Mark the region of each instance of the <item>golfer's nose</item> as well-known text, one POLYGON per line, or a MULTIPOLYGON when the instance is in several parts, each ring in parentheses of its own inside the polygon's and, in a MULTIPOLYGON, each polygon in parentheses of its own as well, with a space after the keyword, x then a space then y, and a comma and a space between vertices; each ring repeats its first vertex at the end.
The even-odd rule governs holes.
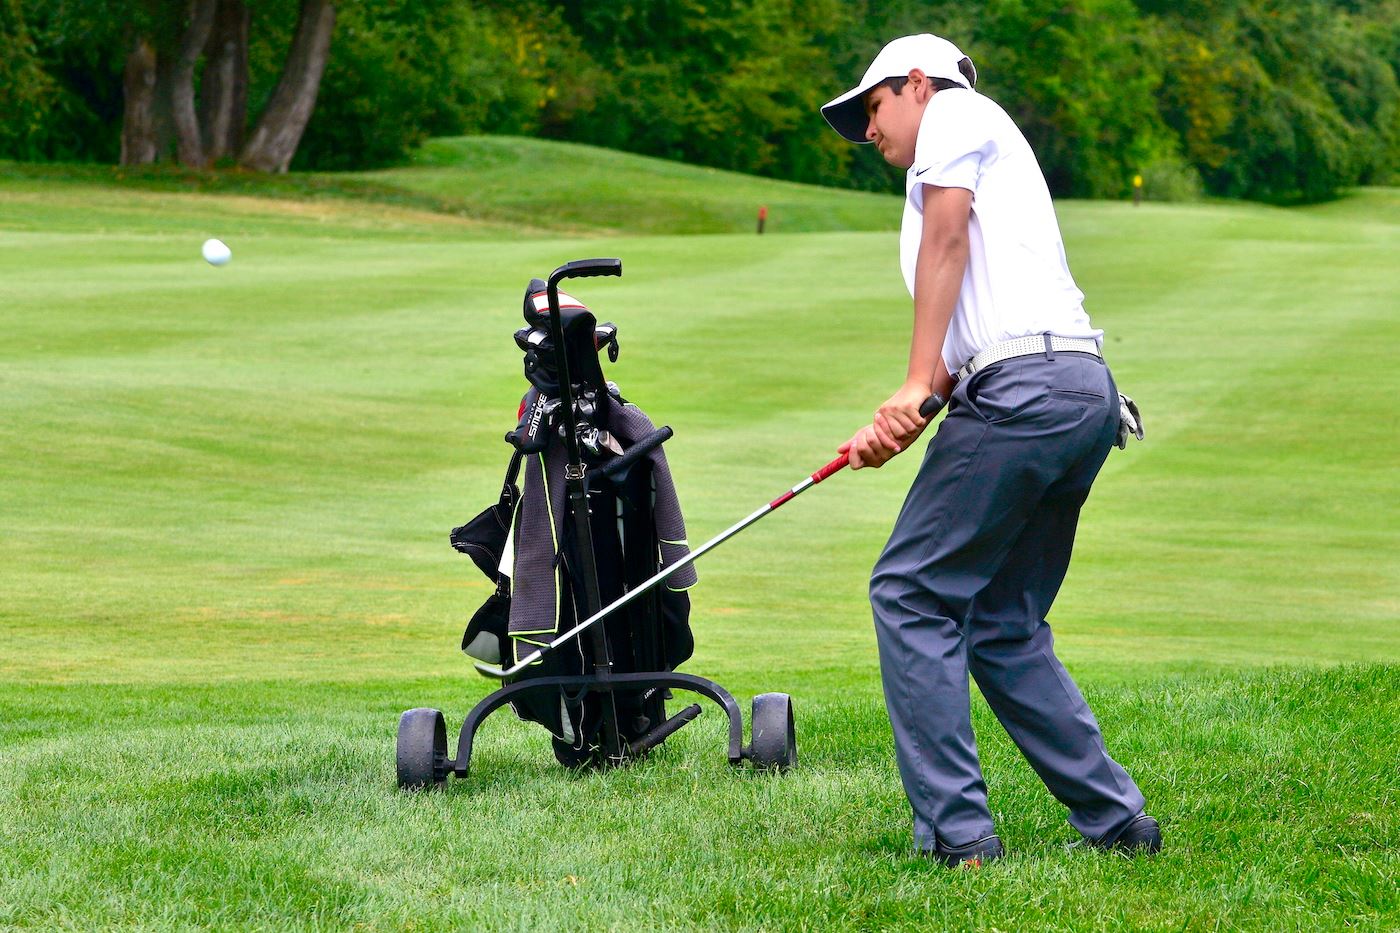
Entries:
POLYGON ((865 134, 865 138, 869 141, 873 142, 876 138, 876 131, 873 116, 869 120, 865 134))

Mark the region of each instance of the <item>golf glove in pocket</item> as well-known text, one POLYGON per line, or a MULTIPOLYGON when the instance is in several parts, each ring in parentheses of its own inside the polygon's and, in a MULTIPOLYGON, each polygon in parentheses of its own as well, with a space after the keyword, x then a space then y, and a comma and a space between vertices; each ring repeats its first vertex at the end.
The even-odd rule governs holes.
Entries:
POLYGON ((1120 420, 1116 440, 1116 444, 1119 449, 1126 449, 1128 437, 1133 436, 1140 441, 1144 439, 1144 433, 1140 411, 1134 400, 1119 392, 1120 412, 1120 420))

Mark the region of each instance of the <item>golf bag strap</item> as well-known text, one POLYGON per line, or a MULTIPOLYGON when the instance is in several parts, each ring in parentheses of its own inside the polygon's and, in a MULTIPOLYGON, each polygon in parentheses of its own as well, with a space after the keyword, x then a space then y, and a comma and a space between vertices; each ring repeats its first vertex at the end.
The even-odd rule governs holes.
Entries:
POLYGON ((516 448, 513 453, 504 478, 500 501, 512 509, 518 494, 516 490, 516 484, 523 457, 523 453, 516 448))

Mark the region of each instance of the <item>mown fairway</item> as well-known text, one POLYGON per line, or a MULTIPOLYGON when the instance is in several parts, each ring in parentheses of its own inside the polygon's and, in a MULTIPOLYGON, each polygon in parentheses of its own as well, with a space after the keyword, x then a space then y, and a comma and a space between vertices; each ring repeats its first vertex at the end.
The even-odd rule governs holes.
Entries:
MULTIPOLYGON (((1141 402, 1149 439, 1111 456, 1086 510, 1073 570, 1053 616, 1060 651, 1165 829, 1167 851, 1139 862, 1066 848, 1077 836, 980 701, 974 711, 994 808, 1012 857, 979 873, 952 873, 914 858, 882 701, 864 586, 916 463, 837 477, 704 560, 694 600, 698 653, 685 669, 717 678, 742 700, 773 689, 795 696, 802 765, 784 778, 729 771, 714 707, 641 767, 573 777, 554 764, 544 731, 497 713, 479 737, 471 777, 443 794, 404 796, 393 788, 396 716, 411 705, 444 708, 452 730, 487 687, 456 649, 464 621, 489 590, 446 533, 495 499, 523 380, 512 336, 525 281, 573 257, 620 255, 626 277, 580 283, 573 291, 621 329, 622 357, 609 371, 630 398, 678 432, 669 449, 694 543, 708 538, 819 466, 902 378, 908 312, 896 265, 898 201, 678 172, 660 224, 617 213, 583 152, 579 187, 554 234, 554 204, 510 196, 562 190, 534 151, 480 213, 451 210, 504 171, 433 165, 350 182, 284 180, 269 198, 244 179, 197 180, 220 193, 183 193, 180 179, 0 170, 0 452, 0 927, 735 929, 1393 929, 1400 925, 1400 778, 1394 743, 1400 728, 1400 373, 1400 196, 1378 189, 1321 209, 1063 203, 1067 249, 1121 387, 1141 402), (804 232, 756 237, 749 232, 758 201, 792 204, 804 232), (204 237, 225 237, 235 258, 222 270, 198 259, 204 237), (661 236, 663 229, 733 230, 728 234, 661 236), (820 197, 841 205, 824 225, 820 197)), ((605 163, 654 185, 658 163, 605 163)), ((467 141, 434 149, 439 164, 456 152, 503 151, 467 141)))

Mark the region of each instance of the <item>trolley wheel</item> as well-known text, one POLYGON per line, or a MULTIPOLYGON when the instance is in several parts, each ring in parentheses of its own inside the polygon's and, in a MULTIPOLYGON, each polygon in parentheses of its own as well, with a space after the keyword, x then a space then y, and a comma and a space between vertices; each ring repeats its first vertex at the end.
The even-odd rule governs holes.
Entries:
POLYGON ((797 763, 797 748, 791 696, 780 693, 768 693, 755 696, 752 706, 750 760, 756 769, 785 771, 797 763))
POLYGON ((398 787, 405 790, 438 789, 444 785, 448 774, 446 729, 442 713, 437 709, 417 708, 403 712, 398 725, 396 756, 398 787))

